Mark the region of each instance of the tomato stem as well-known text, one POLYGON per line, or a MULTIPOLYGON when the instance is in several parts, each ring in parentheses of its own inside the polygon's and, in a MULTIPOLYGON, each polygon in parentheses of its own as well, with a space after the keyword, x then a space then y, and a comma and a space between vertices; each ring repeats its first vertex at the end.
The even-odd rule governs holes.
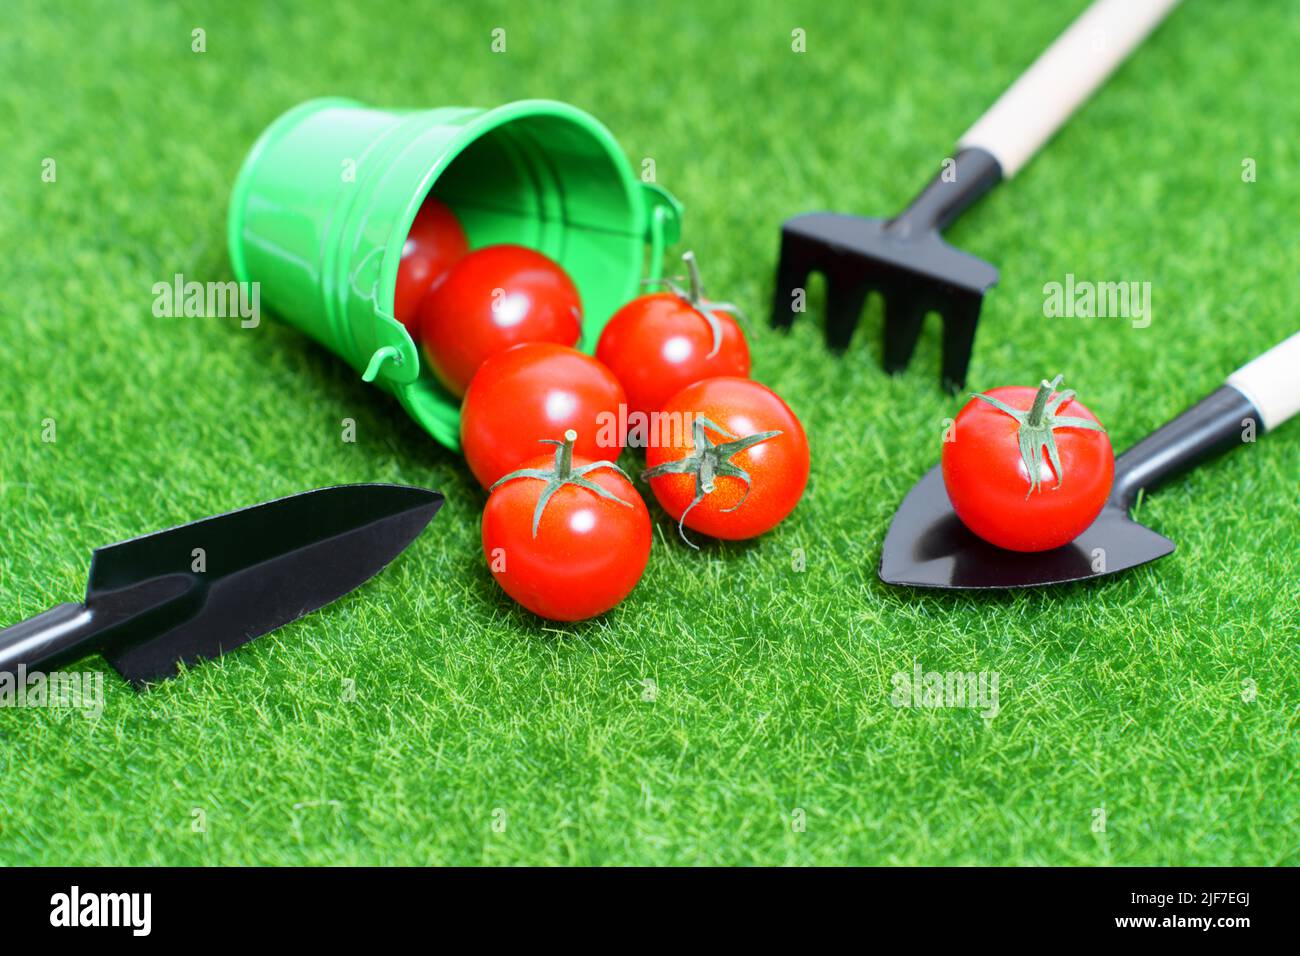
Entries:
POLYGON ((573 448, 578 436, 575 430, 569 429, 564 432, 564 440, 542 439, 538 441, 557 446, 551 469, 524 468, 508 473, 496 481, 489 489, 489 493, 508 482, 517 479, 531 479, 544 481, 546 485, 540 494, 534 512, 532 524, 532 537, 536 538, 542 516, 548 503, 561 488, 570 485, 580 487, 625 506, 632 507, 631 502, 619 497, 585 476, 602 468, 612 469, 631 483, 631 478, 615 463, 608 460, 600 460, 573 468, 573 448))
POLYGON ((1063 375, 1058 374, 1050 383, 1045 380, 1041 382, 1032 405, 1025 418, 1025 424, 1035 428, 1041 428, 1044 423, 1044 417, 1047 403, 1055 389, 1063 381, 1063 375))
POLYGON ((564 434, 564 440, 556 453, 555 470, 557 478, 566 479, 572 475, 572 456, 573 446, 577 438, 576 430, 568 429, 564 434))
POLYGON ((689 280, 689 300, 693 303, 700 303, 704 302, 704 296, 701 276, 697 261, 693 252, 688 250, 683 255, 683 260, 687 265, 689 280))
POLYGON ((1056 411, 1075 397, 1074 390, 1054 391, 1064 378, 1058 374, 1052 381, 1042 380, 1031 407, 1027 410, 1017 409, 989 395, 977 394, 972 396, 993 406, 1016 420, 1020 453, 1028 475, 1029 485, 1026 498, 1035 491, 1041 491, 1041 472, 1044 448, 1057 480, 1055 488, 1060 488, 1064 478, 1064 474, 1054 436, 1054 430, 1062 427, 1081 428, 1105 432, 1101 425, 1091 420, 1073 416, 1058 416, 1056 411))
POLYGON ((697 546, 684 534, 685 516, 716 488, 715 479, 719 476, 736 477, 745 483, 745 493, 734 506, 721 510, 729 513, 739 508, 747 498, 751 487, 751 480, 749 474, 730 460, 736 454, 748 448, 781 435, 781 430, 761 432, 738 438, 704 416, 695 415, 692 424, 692 449, 688 455, 680 459, 663 463, 642 473, 642 478, 646 480, 670 474, 693 474, 696 480, 695 497, 678 519, 679 534, 688 545, 697 550, 697 546), (706 433, 706 428, 730 440, 720 444, 715 444, 706 433))
POLYGON ((744 316, 736 306, 728 302, 713 302, 705 297, 700 271, 693 250, 684 252, 682 258, 687 267, 688 275, 645 280, 643 284, 650 285, 661 285, 685 302, 709 324, 712 336, 711 350, 707 357, 711 358, 718 353, 721 346, 723 331, 721 323, 713 313, 719 311, 730 313, 737 318, 747 322, 744 316), (688 282, 688 287, 684 290, 679 283, 684 277, 688 282))

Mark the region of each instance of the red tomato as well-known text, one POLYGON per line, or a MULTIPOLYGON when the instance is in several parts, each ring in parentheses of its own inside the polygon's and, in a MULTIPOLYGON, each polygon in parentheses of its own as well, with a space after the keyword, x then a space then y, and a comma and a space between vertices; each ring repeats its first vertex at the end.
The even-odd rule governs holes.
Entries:
POLYGON ((455 395, 463 395, 478 367, 490 356, 520 343, 547 342, 574 347, 581 336, 581 299, 572 281, 559 265, 540 252, 517 245, 495 245, 478 249, 459 260, 423 300, 419 312, 419 336, 436 377, 455 395))
POLYGON ((539 452, 539 442, 573 429, 578 433, 574 454, 587 460, 616 459, 623 441, 618 429, 618 408, 626 401, 624 391, 612 373, 594 358, 567 347, 546 343, 527 343, 496 354, 486 360, 470 382, 461 411, 461 442, 468 464, 484 488, 539 452))
POLYGON ((426 294, 456 261, 468 251, 468 241, 459 220, 445 204, 431 196, 426 198, 417 214, 404 245, 398 269, 394 298, 394 315, 415 336, 419 304, 426 294))
POLYGON ((571 456, 576 432, 569 430, 553 455, 542 455, 523 463, 521 469, 504 477, 493 487, 482 520, 482 543, 491 573, 507 594, 535 614, 558 621, 577 621, 603 613, 621 602, 641 579, 651 549, 651 526, 646 506, 625 475, 609 461, 594 462, 571 456))
POLYGON ((621 307, 604 327, 595 356, 610 368, 627 391, 629 411, 647 414, 659 410, 672 395, 688 385, 706 378, 725 376, 749 377, 750 359, 745 339, 737 322, 723 311, 710 311, 718 326, 716 343, 713 325, 687 300, 670 291, 641 296, 621 307))
MULTIPOLYGON (((653 493, 668 514, 682 525, 710 536, 731 540, 755 537, 774 527, 793 511, 806 486, 810 464, 808 443, 800 422, 781 398, 765 386, 745 378, 721 377, 697 382, 674 395, 662 409, 671 424, 668 443, 653 440, 647 450, 647 473, 653 493)), ((661 422, 654 435, 663 439, 665 428, 661 422)))
POLYGON ((1093 414, 1068 391, 1054 392, 1062 377, 1038 387, 1001 387, 970 399, 956 418, 951 439, 943 446, 942 469, 946 490, 956 514, 972 532, 993 544, 1011 550, 1026 552, 1054 549, 1073 540, 1093 523, 1110 494, 1114 464, 1110 440, 1093 414), (1022 432, 1028 440, 1028 461, 1020 448, 1022 432))

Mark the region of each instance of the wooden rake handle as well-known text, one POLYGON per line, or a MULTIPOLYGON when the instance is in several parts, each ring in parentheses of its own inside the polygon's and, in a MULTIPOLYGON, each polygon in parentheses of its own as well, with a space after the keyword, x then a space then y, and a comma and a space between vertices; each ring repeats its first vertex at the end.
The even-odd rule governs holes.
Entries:
POLYGON ((1003 179, 1010 179, 1043 145, 1167 15, 1180 0, 1095 0, 968 130, 959 140, 959 148, 980 148, 992 154, 1000 163, 1003 179))

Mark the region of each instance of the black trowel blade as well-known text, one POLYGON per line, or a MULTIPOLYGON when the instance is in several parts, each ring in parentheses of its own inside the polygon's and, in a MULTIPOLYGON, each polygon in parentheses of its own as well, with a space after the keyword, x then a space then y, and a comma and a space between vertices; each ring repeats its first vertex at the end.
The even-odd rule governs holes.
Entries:
POLYGON ((325 488, 279 499, 98 549, 92 560, 86 605, 122 606, 159 589, 155 584, 171 582, 166 599, 154 602, 148 597, 101 651, 110 664, 135 687, 176 674, 178 665, 216 657, 344 596, 380 571, 416 538, 442 505, 442 495, 421 488, 379 484, 358 484, 325 488))
POLYGON ((968 589, 1032 587, 1101 577, 1163 557, 1173 551, 1175 543, 1132 520, 1119 506, 1109 502, 1091 526, 1070 544, 1049 551, 1030 553, 1012 552, 987 543, 968 530, 953 511, 945 489, 940 466, 935 466, 912 488, 897 511, 884 542, 878 576, 888 584, 922 587, 968 589))

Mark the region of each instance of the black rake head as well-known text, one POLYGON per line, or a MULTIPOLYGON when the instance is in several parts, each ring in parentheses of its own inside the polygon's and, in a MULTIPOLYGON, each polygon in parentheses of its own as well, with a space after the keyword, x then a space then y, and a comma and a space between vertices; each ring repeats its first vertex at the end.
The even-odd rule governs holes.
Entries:
POLYGON ((774 291, 772 321, 778 328, 792 325, 800 293, 814 271, 825 276, 827 292, 825 333, 829 347, 840 352, 848 347, 868 294, 882 295, 885 308, 883 365, 892 374, 905 369, 915 349, 924 317, 934 311, 944 320, 942 378, 944 386, 955 391, 964 385, 983 297, 998 280, 997 268, 946 243, 940 233, 960 212, 1002 178, 996 159, 982 150, 963 150, 950 165, 946 165, 902 215, 888 220, 825 212, 795 216, 784 223, 774 291))

